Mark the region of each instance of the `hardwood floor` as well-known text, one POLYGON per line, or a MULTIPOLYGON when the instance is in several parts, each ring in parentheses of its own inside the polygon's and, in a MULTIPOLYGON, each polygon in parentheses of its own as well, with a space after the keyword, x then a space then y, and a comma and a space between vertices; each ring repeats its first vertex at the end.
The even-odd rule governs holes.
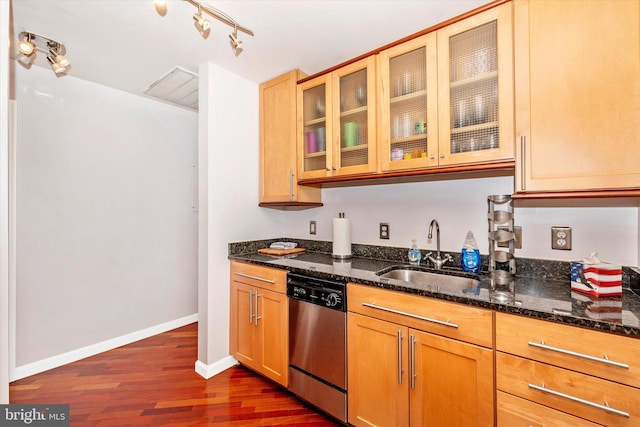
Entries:
POLYGON ((71 426, 133 426, 140 425, 163 426, 335 426, 340 425, 304 405, 285 389, 241 366, 231 368, 206 381, 194 372, 194 364, 197 358, 197 323, 177 329, 11 383, 10 403, 69 403, 71 426))

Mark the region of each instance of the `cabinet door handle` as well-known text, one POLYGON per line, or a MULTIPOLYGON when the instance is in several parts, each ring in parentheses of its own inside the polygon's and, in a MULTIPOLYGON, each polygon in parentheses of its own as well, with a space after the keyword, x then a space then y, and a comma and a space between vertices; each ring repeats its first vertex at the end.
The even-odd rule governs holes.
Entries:
POLYGON ((292 201, 294 200, 293 183, 293 178, 294 176, 293 169, 290 169, 289 186, 290 184, 290 201, 292 201))
POLYGON ((275 284, 275 280, 271 279, 266 279, 259 277, 250 275, 243 273, 238 272, 234 272, 234 275, 256 280, 272 284, 275 284))
POLYGON ((250 310, 249 323, 252 324, 253 322, 253 292, 254 291, 250 290, 249 297, 249 312, 250 310))
POLYGON ((254 316, 255 322, 256 327, 258 324, 258 320, 262 318, 263 317, 258 315, 259 311, 259 309, 258 298, 261 296, 257 290, 254 295, 255 295, 255 301, 254 308, 255 312, 254 316))
POLYGON ((454 328, 458 328, 459 326, 458 324, 452 323, 448 321, 442 321, 409 313, 389 308, 384 307, 369 303, 362 303, 362 305, 368 307, 379 310, 393 313, 398 314, 405 316, 438 324, 454 328))
POLYGON ((411 379, 410 383, 411 389, 415 389, 415 380, 416 376, 415 369, 415 344, 416 342, 415 337, 412 333, 410 336, 410 345, 411 349, 410 354, 411 362, 411 369, 410 376, 411 374, 411 379))
POLYGON ((440 153, 439 157, 443 159, 445 158, 445 154, 444 153, 440 153))
POLYGON ((529 383, 528 386, 536 390, 556 396, 560 397, 589 406, 593 407, 618 415, 628 418, 630 417, 630 413, 610 407, 607 402, 603 405, 593 402, 560 392, 550 389, 545 387, 544 383, 540 386, 535 385, 529 383))
POLYGON ((398 384, 402 384, 402 332, 401 330, 397 330, 397 339, 398 361, 398 384))
POLYGON ((523 191, 526 190, 526 180, 525 182, 526 176, 526 137, 525 135, 521 135, 520 140, 521 138, 521 163, 520 167, 521 177, 521 187, 523 191))
POLYGON ((568 350, 547 345, 542 341, 539 343, 533 341, 529 341, 527 345, 531 346, 560 353, 577 357, 593 361, 626 369, 629 369, 629 365, 624 363, 609 360, 607 356, 601 358, 589 355, 568 350))

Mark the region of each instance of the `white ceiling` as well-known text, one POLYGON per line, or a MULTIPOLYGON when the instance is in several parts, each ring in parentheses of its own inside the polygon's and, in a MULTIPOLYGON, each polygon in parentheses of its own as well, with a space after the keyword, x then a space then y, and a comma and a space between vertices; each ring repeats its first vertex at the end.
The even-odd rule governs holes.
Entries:
MULTIPOLYGON (((12 0, 13 38, 21 31, 28 31, 57 40, 66 46, 67 56, 72 62, 68 75, 140 95, 147 87, 176 66, 197 72, 199 64, 210 61, 258 84, 296 67, 310 75, 321 71, 489 2, 484 0, 227 0, 202 2, 225 12, 242 25, 253 30, 255 37, 239 33, 244 49, 239 58, 233 54, 228 38, 231 28, 211 18, 211 35, 204 40, 195 29, 192 17, 197 8, 183 0, 168 1, 168 12, 164 17, 157 14, 152 0, 12 0)), ((34 64, 48 67, 43 53, 34 64)))

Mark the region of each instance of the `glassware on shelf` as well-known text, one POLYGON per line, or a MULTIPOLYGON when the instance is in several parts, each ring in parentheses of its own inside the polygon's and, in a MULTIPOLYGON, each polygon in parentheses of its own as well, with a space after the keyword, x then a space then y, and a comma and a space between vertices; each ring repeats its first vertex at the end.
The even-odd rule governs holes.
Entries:
POLYGON ((357 102, 358 102, 358 106, 361 107, 366 105, 366 91, 363 85, 359 85, 356 89, 356 94, 355 94, 357 102))

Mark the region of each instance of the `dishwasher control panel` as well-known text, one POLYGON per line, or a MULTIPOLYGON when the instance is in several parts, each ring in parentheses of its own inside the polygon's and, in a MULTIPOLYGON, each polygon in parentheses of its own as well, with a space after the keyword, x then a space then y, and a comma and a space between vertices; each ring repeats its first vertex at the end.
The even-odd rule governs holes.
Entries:
POLYGON ((312 277, 294 274, 289 273, 287 280, 287 295, 288 297, 342 311, 346 311, 345 296, 346 285, 344 283, 331 281, 312 277))

